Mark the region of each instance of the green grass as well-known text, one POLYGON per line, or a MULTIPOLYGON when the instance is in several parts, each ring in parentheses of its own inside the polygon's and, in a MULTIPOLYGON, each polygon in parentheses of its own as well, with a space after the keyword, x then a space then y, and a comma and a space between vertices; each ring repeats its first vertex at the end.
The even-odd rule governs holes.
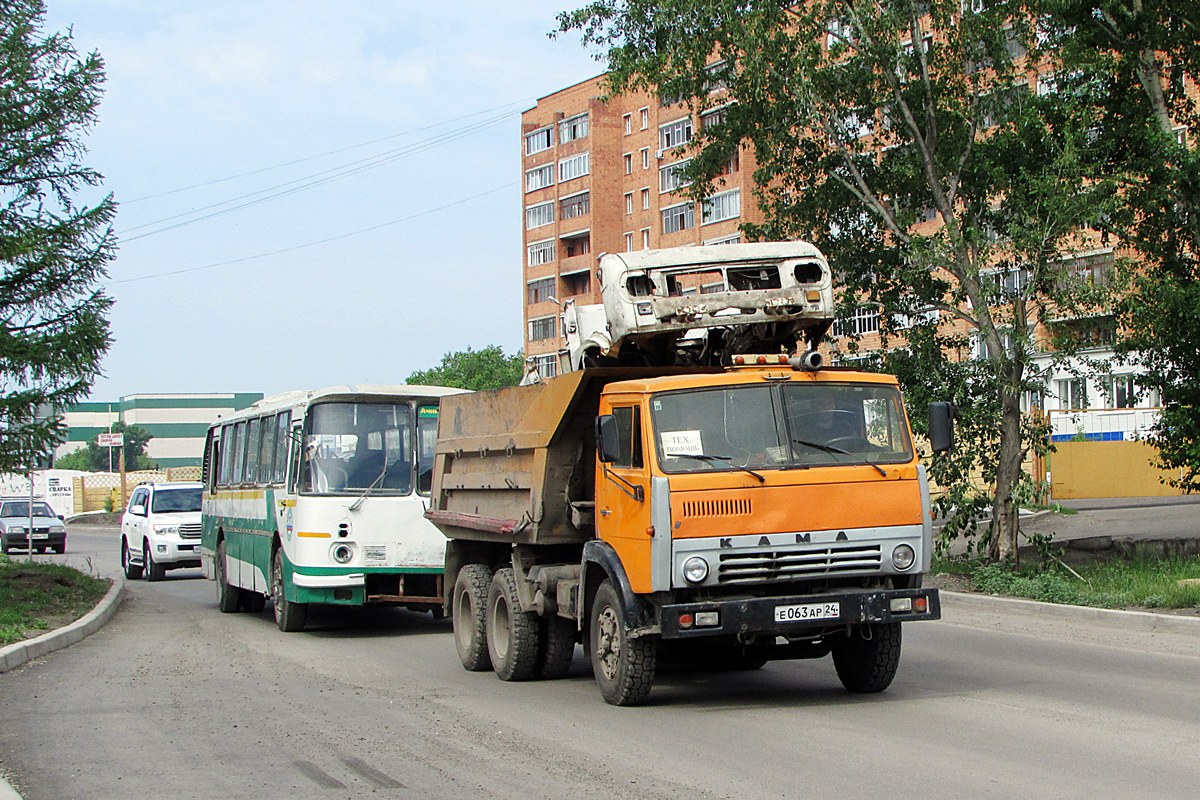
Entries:
POLYGON ((1131 560, 1115 558, 1076 568, 1077 577, 1053 562, 1048 568, 1024 567, 1016 572, 999 565, 981 565, 960 560, 936 562, 934 572, 969 575, 973 590, 984 593, 1026 598, 1047 602, 1110 608, 1147 608, 1200 609, 1200 585, 1179 586, 1179 580, 1200 578, 1200 557, 1160 557, 1138 556, 1131 560))
POLYGON ((0 554, 0 646, 22 641, 32 634, 70 623, 92 610, 108 590, 111 581, 84 574, 73 568, 57 564, 9 558, 0 554))

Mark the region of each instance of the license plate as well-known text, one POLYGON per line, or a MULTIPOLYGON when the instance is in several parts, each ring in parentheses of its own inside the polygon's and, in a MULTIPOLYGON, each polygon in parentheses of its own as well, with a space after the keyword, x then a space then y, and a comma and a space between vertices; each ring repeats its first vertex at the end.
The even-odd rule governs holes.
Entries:
POLYGON ((45 533, 34 533, 31 538, 35 540, 40 540, 49 539, 49 534, 45 533))
POLYGON ((828 619, 835 619, 840 617, 840 603, 836 602, 824 603, 806 604, 775 606, 775 622, 783 622, 828 619))

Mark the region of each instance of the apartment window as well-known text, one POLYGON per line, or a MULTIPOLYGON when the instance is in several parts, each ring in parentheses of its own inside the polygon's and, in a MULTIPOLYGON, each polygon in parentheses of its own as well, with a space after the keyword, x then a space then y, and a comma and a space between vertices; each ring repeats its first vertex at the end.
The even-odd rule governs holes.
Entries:
POLYGON ((583 255, 591 252, 590 239, 590 232, 584 230, 584 232, 562 237, 565 250, 565 254, 567 258, 583 255))
POLYGON ((527 266, 536 266, 548 263, 555 259, 555 241, 552 239, 531 243, 527 247, 527 266))
POLYGON ((1110 407, 1115 408, 1132 408, 1137 407, 1138 393, 1134 375, 1111 375, 1106 378, 1105 390, 1110 407))
POLYGON ((551 378, 557 376, 557 358, 553 355, 532 356, 531 361, 539 375, 543 378, 551 378))
POLYGON ((628 232, 624 234, 625 248, 625 252, 632 252, 634 248, 634 236, 633 232, 628 232))
POLYGON ((530 341, 540 341, 556 337, 556 323, 557 319, 554 315, 540 318, 531 319, 529 323, 529 337, 530 341))
POLYGON ((587 215, 590 210, 590 191, 564 198, 560 202, 561 220, 566 220, 576 218, 587 215))
POLYGON ((564 294, 569 297, 586 294, 590 291, 590 271, 585 270, 583 271, 562 276, 562 280, 564 285, 564 294))
POLYGON ((1089 407, 1089 401, 1086 380, 1081 378, 1055 380, 1059 402, 1059 408, 1064 409, 1085 409, 1089 407))
POLYGON ((650 236, 651 228, 644 228, 640 230, 641 236, 641 249, 645 250, 650 248, 650 236))
POLYGON ((558 179, 560 183, 589 174, 589 153, 585 152, 565 159, 560 160, 558 164, 558 179))
POLYGON ((532 229, 553 223, 554 221, 554 203, 550 201, 543 203, 526 207, 526 229, 532 229))
POLYGON ((631 174, 633 170, 633 157, 631 153, 627 153, 623 155, 624 165, 624 173, 627 175, 631 174))
POLYGON ((1109 284, 1112 279, 1115 268, 1115 261, 1113 252, 1104 252, 1070 259, 1064 261, 1064 271, 1077 281, 1085 284, 1103 286, 1109 284))
POLYGON ((729 106, 725 105, 702 113, 699 118, 701 130, 705 130, 724 122, 727 116, 729 106))
POLYGON ((554 295, 555 285, 555 279, 551 277, 531 281, 527 284, 528 292, 528 303, 531 304, 545 302, 549 301, 554 295))
POLYGON ((642 148, 640 152, 641 154, 641 162, 643 170, 649 169, 650 163, 650 152, 649 148, 642 148))
POLYGON ((649 112, 649 107, 644 107, 639 110, 640 116, 640 126, 641 130, 645 130, 649 128, 650 121, 649 112))
POLYGON ((684 177, 684 171, 690 163, 690 159, 671 164, 660 168, 660 193, 670 192, 689 185, 691 182, 684 177))
POLYGON ((867 109, 853 109, 845 114, 836 124, 843 135, 849 138, 862 138, 868 136, 874 132, 874 118, 867 109))
POLYGON ((633 193, 625 193, 624 197, 625 203, 625 214, 632 214, 634 209, 633 198, 633 193))
POLYGON ((549 149, 553 144, 553 128, 549 126, 532 132, 525 135, 525 155, 531 155, 549 149))
POLYGON ((705 245, 715 245, 736 244, 740 243, 741 239, 740 234, 732 234, 711 239, 704 242, 705 245))
POLYGON ((650 207, 650 189, 647 187, 641 189, 641 208, 647 211, 650 207))
POLYGON ((664 235, 695 227, 694 207, 692 202, 666 208, 661 211, 662 223, 664 235))
POLYGON ((553 164, 548 164, 543 166, 532 169, 526 171, 525 175, 526 179, 526 192, 531 192, 554 184, 554 178, 555 170, 553 164))
POLYGON ((624 135, 631 135, 632 131, 632 114, 624 114, 623 117, 624 135))
POLYGON ((666 124, 659 127, 659 149, 666 150, 684 145, 692 139, 693 124, 690 116, 666 124))
POLYGON ((725 60, 720 60, 708 65, 705 68, 706 79, 704 88, 706 92, 710 94, 728 89, 728 82, 726 79, 727 66, 725 60))
POLYGON ((828 21, 827 27, 826 44, 828 49, 840 45, 853 43, 854 39, 852 27, 847 19, 833 18, 828 21))
POLYGON ((702 206, 702 225, 735 218, 740 216, 740 188, 714 195, 704 200, 702 206))
POLYGON ((560 144, 564 144, 576 140, 587 137, 589 128, 589 118, 587 113, 583 113, 563 120, 559 122, 559 138, 560 144))
POLYGON ((860 306, 847 318, 840 319, 835 323, 833 331, 835 336, 851 336, 878 333, 880 329, 880 315, 878 309, 874 307, 860 306))

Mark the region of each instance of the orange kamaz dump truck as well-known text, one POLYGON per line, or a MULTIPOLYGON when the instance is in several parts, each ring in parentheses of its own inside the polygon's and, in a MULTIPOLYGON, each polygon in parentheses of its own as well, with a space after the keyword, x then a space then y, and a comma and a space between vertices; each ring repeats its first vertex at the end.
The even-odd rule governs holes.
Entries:
MULTIPOLYGON (((939 592, 921 586, 932 552, 929 489, 894 376, 825 368, 809 353, 732 354, 726 367, 617 366, 577 370, 532 385, 447 397, 442 402, 430 509, 425 513, 448 538, 444 586, 458 654, 467 670, 494 670, 503 681, 557 677, 568 671, 578 643, 584 645, 604 700, 616 705, 638 705, 649 696, 660 658, 723 669, 755 669, 772 660, 832 657, 841 683, 852 692, 880 692, 892 682, 900 660, 902 623, 940 618, 939 592)), ((948 448, 953 434, 949 405, 933 404, 930 435, 934 449, 948 448)))

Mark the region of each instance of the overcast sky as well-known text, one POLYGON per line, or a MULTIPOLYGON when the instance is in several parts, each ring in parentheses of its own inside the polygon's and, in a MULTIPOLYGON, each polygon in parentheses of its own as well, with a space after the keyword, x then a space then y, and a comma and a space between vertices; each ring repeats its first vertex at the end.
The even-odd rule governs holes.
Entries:
POLYGON ((87 139, 90 161, 118 202, 119 255, 109 268, 114 342, 90 396, 97 401, 142 393, 257 391, 267 393, 345 383, 399 383, 413 370, 434 366, 446 352, 498 344, 509 354, 521 347, 522 209, 519 115, 539 98, 603 71, 574 35, 550 40, 556 13, 580 4, 569 0, 451 0, 445 3, 366 0, 48 0, 47 31, 72 27, 79 51, 98 50, 106 62, 107 86, 97 127, 87 139))

